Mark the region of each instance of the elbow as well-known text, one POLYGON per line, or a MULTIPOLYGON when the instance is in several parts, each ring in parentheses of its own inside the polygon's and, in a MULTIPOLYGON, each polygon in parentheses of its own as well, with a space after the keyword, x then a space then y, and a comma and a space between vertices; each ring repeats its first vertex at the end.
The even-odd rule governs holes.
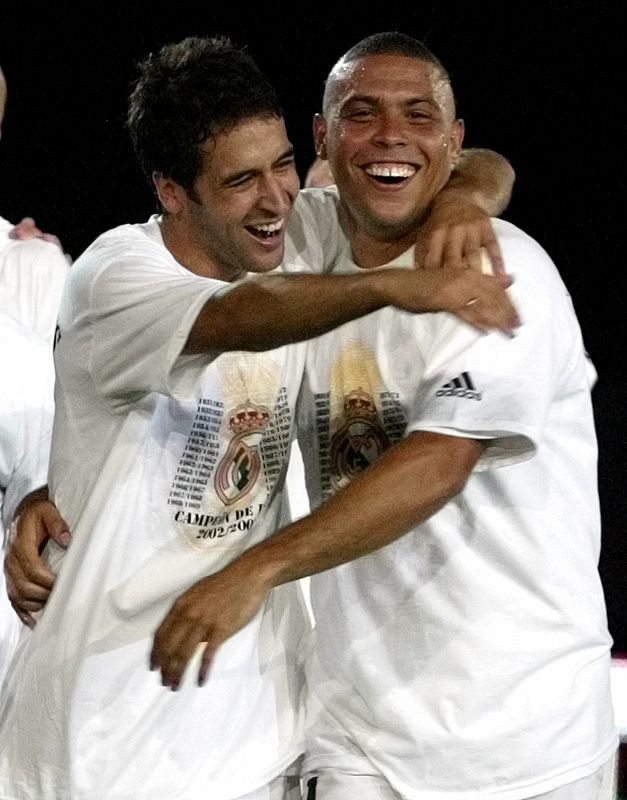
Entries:
POLYGON ((423 469, 416 470, 415 477, 420 481, 430 483, 431 501, 435 506, 441 507, 462 492, 485 447, 481 440, 435 433, 417 431, 408 436, 408 446, 423 455, 423 469))
POLYGON ((516 174, 513 165, 507 160, 506 159, 506 163, 510 177, 512 188, 515 182, 516 178, 516 174))
POLYGON ((442 507, 447 503, 459 495, 464 489, 472 470, 472 466, 469 462, 465 461, 450 459, 440 464, 436 476, 434 483, 434 496, 433 501, 438 507, 442 507))
POLYGON ((453 472, 449 472, 447 480, 444 483, 444 488, 446 496, 446 501, 452 499, 461 493, 465 487, 470 474, 470 471, 458 469, 453 472))
POLYGON ((504 184, 505 188, 504 195, 504 199, 507 203, 511 198, 516 178, 516 173, 511 163, 507 159, 503 158, 503 162, 504 184))

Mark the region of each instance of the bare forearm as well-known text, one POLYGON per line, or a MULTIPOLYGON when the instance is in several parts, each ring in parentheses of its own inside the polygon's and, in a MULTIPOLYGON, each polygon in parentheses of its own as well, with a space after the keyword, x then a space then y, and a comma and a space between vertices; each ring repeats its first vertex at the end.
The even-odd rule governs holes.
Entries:
POLYGON ((445 199, 447 194, 463 190, 466 197, 471 197, 476 204, 491 216, 499 216, 507 207, 510 202, 515 178, 515 172, 508 160, 498 153, 492 150, 476 148, 469 148, 462 151, 459 161, 447 185, 443 190, 445 199))
POLYGON ((219 299, 211 301, 205 306, 191 332, 185 352, 202 352, 212 344, 221 351, 240 350, 263 351, 289 343, 312 338, 357 317, 383 307, 386 303, 381 281, 373 276, 360 275, 356 276, 282 275, 257 276, 244 282, 219 299))
POLYGON ((221 644, 251 621, 273 587, 322 571, 367 554, 393 541, 437 511, 462 488, 481 451, 481 445, 476 441, 417 432, 394 446, 377 462, 311 515, 289 526, 271 538, 251 549, 221 570, 193 585, 177 599, 156 631, 150 660, 151 668, 161 670, 163 684, 177 689, 185 667, 200 643, 205 643, 198 675, 199 684, 204 684, 214 654, 221 644))
POLYGON ((483 447, 478 441, 426 433, 416 433, 391 448, 379 461, 310 515, 299 520, 243 555, 239 566, 243 574, 258 574, 273 586, 320 572, 367 554, 393 541, 434 514, 461 490, 483 447))
POLYGON ((516 312, 505 292, 505 284, 500 280, 468 271, 442 270, 437 274, 420 271, 391 268, 348 275, 264 275, 246 280, 221 297, 210 300, 202 309, 191 331, 184 349, 184 353, 223 352, 238 350, 262 351, 319 336, 340 325, 388 305, 414 313, 448 310, 482 330, 497 329, 508 332, 517 324, 516 312), (480 301, 468 306, 470 297, 480 301))

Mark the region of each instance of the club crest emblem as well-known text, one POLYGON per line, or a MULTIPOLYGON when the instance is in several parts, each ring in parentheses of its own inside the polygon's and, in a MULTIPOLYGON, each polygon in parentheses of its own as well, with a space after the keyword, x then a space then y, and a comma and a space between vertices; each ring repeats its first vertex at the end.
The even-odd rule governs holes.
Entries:
POLYGON ((261 457, 259 451, 259 446, 272 417, 271 409, 247 401, 229 414, 228 424, 233 435, 226 452, 218 465, 214 481, 215 490, 221 501, 227 506, 234 504, 250 492, 261 472, 261 457))
POLYGON ((343 409, 344 423, 332 437, 330 450, 331 472, 331 482, 334 489, 341 488, 350 482, 354 476, 376 461, 390 445, 390 441, 382 425, 372 396, 359 388, 345 396, 343 409))

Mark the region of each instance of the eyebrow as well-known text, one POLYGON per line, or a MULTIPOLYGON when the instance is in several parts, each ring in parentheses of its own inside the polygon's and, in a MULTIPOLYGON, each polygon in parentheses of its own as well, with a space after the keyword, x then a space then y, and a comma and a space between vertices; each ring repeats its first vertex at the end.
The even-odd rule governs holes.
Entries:
MULTIPOLYGON (((246 177, 255 175, 261 172, 259 169, 248 169, 226 175, 221 181, 222 185, 225 185, 236 182, 246 177)), ((273 162, 272 167, 276 166, 283 161, 294 158, 295 154, 295 149, 293 145, 289 145, 283 153, 273 162)))
MULTIPOLYGON (((352 103, 361 102, 372 105, 381 105, 381 98, 375 95, 360 94, 351 96, 340 104, 342 108, 352 103)), ((437 106, 437 103, 433 96, 415 96, 402 101, 402 104, 408 106, 423 103, 427 103, 431 105, 437 106)))

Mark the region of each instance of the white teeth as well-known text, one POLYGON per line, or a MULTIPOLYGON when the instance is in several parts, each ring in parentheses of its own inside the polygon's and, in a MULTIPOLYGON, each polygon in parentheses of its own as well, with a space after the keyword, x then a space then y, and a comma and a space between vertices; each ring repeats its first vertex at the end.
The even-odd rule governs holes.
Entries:
POLYGON ((415 167, 408 164, 371 164, 365 167, 367 174, 377 177, 388 177, 407 178, 413 176, 416 171, 415 167))
POLYGON ((254 225, 250 227, 254 228, 254 229, 264 233, 273 233, 279 230, 283 227, 285 220, 280 220, 273 223, 254 225))

